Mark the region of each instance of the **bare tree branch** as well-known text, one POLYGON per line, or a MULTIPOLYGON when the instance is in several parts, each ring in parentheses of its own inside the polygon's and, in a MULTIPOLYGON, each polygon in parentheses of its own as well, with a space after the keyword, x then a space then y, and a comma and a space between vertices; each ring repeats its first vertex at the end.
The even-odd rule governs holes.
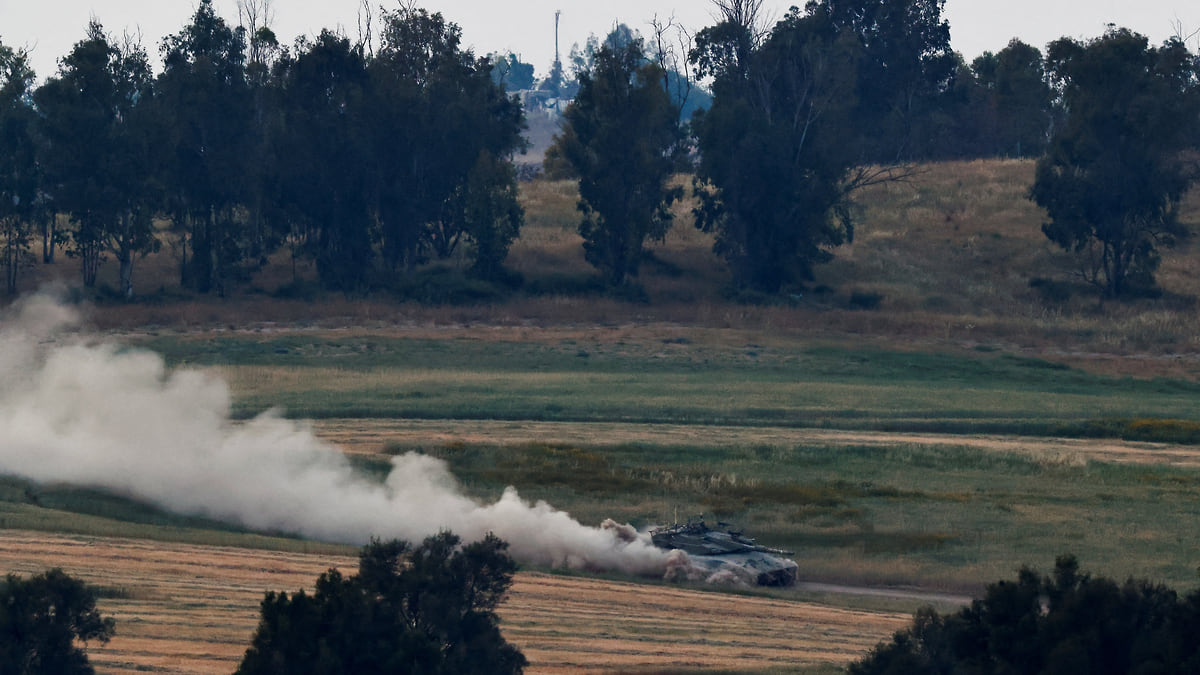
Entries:
POLYGON ((720 22, 726 22, 745 27, 751 36, 753 46, 757 47, 769 34, 775 18, 774 14, 764 9, 764 0, 712 0, 716 13, 713 18, 720 22))

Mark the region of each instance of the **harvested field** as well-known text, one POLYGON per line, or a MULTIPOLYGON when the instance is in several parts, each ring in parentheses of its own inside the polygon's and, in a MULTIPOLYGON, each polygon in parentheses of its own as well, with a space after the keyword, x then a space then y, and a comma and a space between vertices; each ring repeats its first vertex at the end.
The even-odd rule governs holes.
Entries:
MULTIPOLYGON (((848 663, 909 622, 908 615, 833 608, 810 603, 522 572, 518 576, 508 601, 501 608, 504 632, 530 659, 529 673, 628 672, 632 670, 705 668, 746 670, 848 663)), ((117 619, 117 635, 108 645, 89 645, 89 657, 99 672, 232 673, 253 634, 263 591, 308 588, 320 573, 332 565, 351 572, 356 562, 350 558, 4 530, 0 532, 0 567, 23 576, 56 566, 101 589, 100 611, 117 619)))
POLYGON ((397 446, 445 445, 458 442, 508 444, 544 442, 611 445, 635 443, 666 445, 685 445, 732 446, 820 444, 825 445, 886 445, 905 444, 966 447, 983 450, 1043 457, 1054 455, 1061 461, 1080 463, 1090 461, 1200 467, 1200 446, 1123 441, 1112 439, 1081 439, 921 433, 849 431, 760 426, 750 427, 732 426, 467 420, 443 421, 397 419, 347 420, 332 419, 315 422, 314 427, 319 436, 337 445, 347 453, 376 454, 384 452, 391 443, 397 446))

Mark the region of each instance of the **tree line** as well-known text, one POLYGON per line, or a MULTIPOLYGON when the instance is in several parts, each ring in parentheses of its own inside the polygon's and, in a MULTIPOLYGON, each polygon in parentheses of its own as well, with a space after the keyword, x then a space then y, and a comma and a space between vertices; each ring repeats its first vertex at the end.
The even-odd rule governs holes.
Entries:
MULTIPOLYGON (((682 191, 671 177, 683 172, 694 176, 696 226, 715 235, 715 251, 728 263, 734 288, 770 294, 800 292, 837 247, 854 239, 854 195, 865 186, 911 177, 916 161, 999 156, 1041 158, 1029 196, 1046 210, 1045 236, 1078 255, 1075 273, 1111 298, 1152 289, 1161 249, 1187 236, 1177 208, 1197 174, 1187 151, 1195 147, 1200 105, 1196 58, 1178 38, 1154 48, 1144 37, 1116 27, 1090 42, 1062 39, 1041 50, 1017 40, 968 62, 951 50, 943 0, 811 0, 775 21, 765 16, 762 0, 714 0, 717 23, 694 34, 655 22, 648 38, 624 26, 570 54, 576 82, 564 89, 561 63, 549 84, 574 96, 546 162, 547 173, 578 179, 584 254, 610 288, 636 277, 649 241, 665 236, 682 191), (681 123, 697 81, 711 86, 706 105, 681 123)), ((378 16, 378 30, 355 41, 329 30, 286 47, 256 19, 231 27, 202 0, 189 24, 161 42, 162 70, 156 77, 144 48, 134 40, 111 37, 95 20, 53 76, 37 88, 24 53, 0 45, 0 237, 10 293, 39 238, 46 263, 60 241, 80 263, 84 286, 94 285, 101 260, 116 259, 122 296, 133 295, 133 261, 165 244, 174 250, 183 288, 222 295, 282 250, 314 264, 323 287, 348 293, 388 288, 428 261, 462 254, 477 277, 515 284, 503 262, 524 221, 512 157, 523 145, 524 111, 507 89, 531 84, 532 69, 512 55, 478 57, 462 47, 459 27, 408 3, 378 16), (169 223, 169 237, 161 237, 155 221, 169 223)))
POLYGON ((328 31, 284 49, 269 28, 232 27, 215 13, 211 0, 202 0, 188 26, 161 42, 162 72, 155 76, 145 49, 131 38, 117 40, 93 20, 85 36, 60 63, 59 71, 37 89, 25 54, 5 47, 1 52, 0 218, 11 292, 22 260, 40 235, 45 260, 53 259, 55 242, 66 241, 68 254, 80 260, 84 286, 94 286, 99 262, 109 255, 118 261, 121 295, 131 296, 133 261, 161 245, 154 220, 167 218, 184 288, 222 295, 282 247, 314 262, 324 287, 347 292, 363 291, 381 274, 399 274, 432 257, 445 257, 469 242, 473 270, 494 277, 522 223, 511 153, 523 145, 521 106, 492 81, 492 63, 462 48, 460 29, 440 16, 407 5, 381 15, 375 48, 328 31), (56 229, 60 213, 70 221, 66 232, 56 229))

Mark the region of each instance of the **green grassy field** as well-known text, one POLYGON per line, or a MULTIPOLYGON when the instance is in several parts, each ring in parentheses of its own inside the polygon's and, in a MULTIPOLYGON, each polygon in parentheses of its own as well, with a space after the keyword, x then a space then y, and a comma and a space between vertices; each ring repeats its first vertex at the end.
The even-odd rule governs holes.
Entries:
POLYGON ((383 418, 602 421, 754 426, 759 425, 932 432, 1125 437, 1135 440, 1200 441, 1200 412, 1195 405, 1200 383, 1162 378, 1144 379, 1098 375, 1039 359, 987 351, 936 353, 778 341, 772 346, 695 344, 685 339, 605 342, 574 339, 515 342, 455 337, 437 340, 358 335, 342 337, 159 337, 143 343, 176 365, 219 366, 237 392, 236 414, 242 417, 280 406, 291 416, 309 418, 383 418))
MULTIPOLYGON (((377 336, 180 336, 152 338, 147 343, 175 364, 216 367, 231 380, 242 415, 280 404, 291 416, 325 418, 421 418, 442 421, 450 434, 460 420, 663 423, 698 427, 721 425, 753 429, 762 425, 955 434, 1154 436, 1177 432, 1188 442, 1200 417, 1194 403, 1200 386, 1190 381, 1103 376, 1036 359, 988 351, 929 353, 776 341, 772 345, 623 340, 549 340, 540 332, 537 339, 520 342, 458 338, 431 340, 377 336)), ((1056 555, 1072 551, 1097 573, 1144 576, 1188 588, 1196 579, 1196 558, 1182 525, 1200 517, 1200 471, 1191 468, 1107 463, 1088 458, 972 447, 951 441, 929 446, 900 439, 883 446, 739 443, 670 445, 640 442, 607 443, 600 436, 586 443, 396 443, 360 461, 364 470, 387 471, 386 454, 416 449, 446 458, 471 494, 494 500, 505 486, 514 485, 529 499, 544 499, 594 525, 608 516, 643 526, 702 512, 735 522, 773 544, 795 550, 805 574, 818 579, 871 584, 902 584, 966 590, 1008 575, 1023 563, 1049 566, 1056 555)))

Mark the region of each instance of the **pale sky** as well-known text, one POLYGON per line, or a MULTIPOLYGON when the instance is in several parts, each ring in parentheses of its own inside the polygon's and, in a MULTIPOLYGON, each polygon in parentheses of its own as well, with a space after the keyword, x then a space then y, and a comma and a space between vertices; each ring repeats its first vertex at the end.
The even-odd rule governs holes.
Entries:
MULTIPOLYGON (((512 50, 534 65, 540 75, 547 72, 554 56, 554 11, 563 10, 560 41, 564 61, 572 43, 583 43, 589 34, 605 35, 618 20, 645 32, 651 18, 673 16, 693 31, 711 23, 711 4, 705 0, 611 0, 607 2, 577 2, 569 0, 519 0, 511 3, 492 0, 427 0, 419 5, 441 13, 463 28, 464 42, 479 54, 512 50)), ((1200 2, 1186 0, 947 0, 944 13, 951 26, 952 46, 969 61, 985 50, 998 51, 1014 36, 1040 48, 1057 37, 1091 38, 1102 33, 1106 24, 1114 23, 1145 34, 1156 44, 1174 34, 1178 22, 1189 32, 1200 29, 1200 2)), ((29 48, 40 79, 56 72, 58 60, 83 36, 90 17, 95 15, 110 33, 139 32, 154 64, 158 66, 158 44, 164 36, 178 32, 195 10, 197 0, 0 0, 0 41, 9 46, 29 48)), ((317 34, 323 28, 340 28, 348 35, 356 37, 360 0, 274 0, 276 34, 287 45, 298 35, 317 34)), ((215 0, 216 9, 231 23, 236 23, 236 0, 215 0)), ((768 0, 766 4, 778 15, 804 0, 780 1, 768 0)), ((369 0, 372 6, 396 7, 396 0, 369 0)), ((1194 50, 1200 45, 1195 38, 1189 44, 1194 50)))

